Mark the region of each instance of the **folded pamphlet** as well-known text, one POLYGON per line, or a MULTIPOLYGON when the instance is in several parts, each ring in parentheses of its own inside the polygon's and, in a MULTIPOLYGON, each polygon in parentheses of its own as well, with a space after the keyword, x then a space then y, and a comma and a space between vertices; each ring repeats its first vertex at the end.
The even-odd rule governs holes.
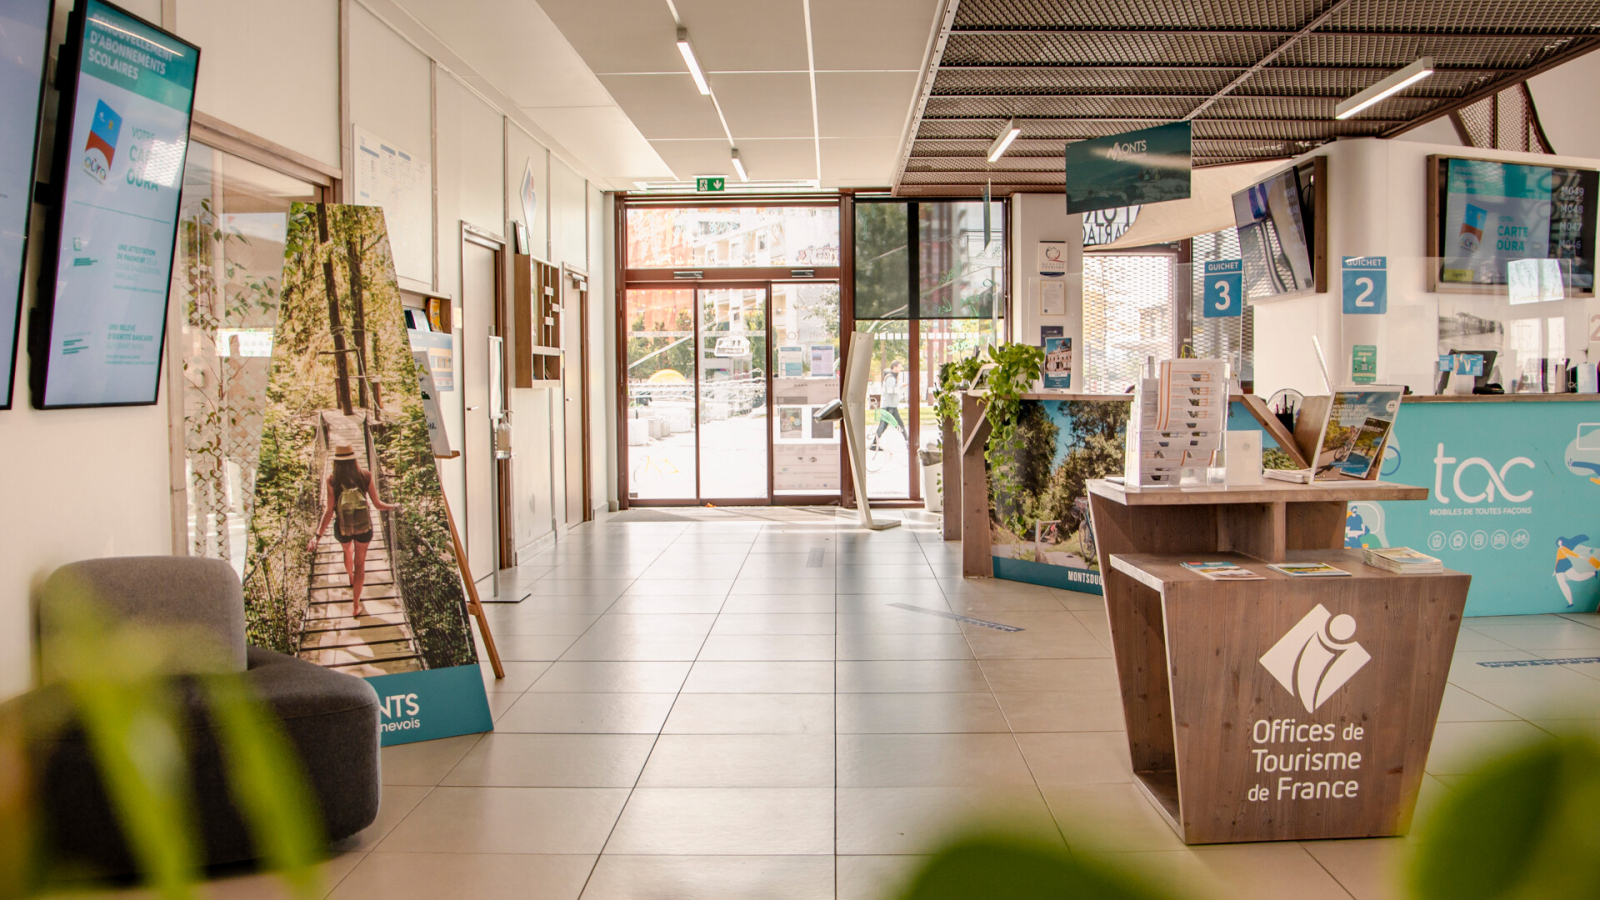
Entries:
POLYGON ((1313 562, 1285 562, 1276 564, 1269 564, 1269 568, 1292 577, 1349 577, 1352 573, 1335 567, 1325 563, 1313 562))
POLYGON ((1184 568, 1194 571, 1211 580, 1228 581, 1263 580, 1264 576, 1230 562, 1222 561, 1197 561, 1181 563, 1184 568))

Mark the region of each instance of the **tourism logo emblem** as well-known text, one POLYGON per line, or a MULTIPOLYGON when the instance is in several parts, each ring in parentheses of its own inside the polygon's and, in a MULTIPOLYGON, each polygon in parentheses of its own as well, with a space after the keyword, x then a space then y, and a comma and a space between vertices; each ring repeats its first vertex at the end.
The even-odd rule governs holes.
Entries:
POLYGON ((1314 712, 1370 661, 1371 656, 1358 642, 1351 640, 1356 630, 1355 618, 1345 614, 1335 616, 1319 603, 1260 658, 1260 662, 1277 681, 1300 700, 1307 712, 1314 712))

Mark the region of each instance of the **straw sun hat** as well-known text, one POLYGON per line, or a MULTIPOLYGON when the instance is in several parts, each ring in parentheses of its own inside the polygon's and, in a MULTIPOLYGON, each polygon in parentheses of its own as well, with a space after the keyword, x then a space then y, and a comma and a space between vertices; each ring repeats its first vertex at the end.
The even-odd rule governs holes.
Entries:
POLYGON ((334 459, 356 459, 356 455, 352 446, 348 445, 339 445, 334 448, 334 459))

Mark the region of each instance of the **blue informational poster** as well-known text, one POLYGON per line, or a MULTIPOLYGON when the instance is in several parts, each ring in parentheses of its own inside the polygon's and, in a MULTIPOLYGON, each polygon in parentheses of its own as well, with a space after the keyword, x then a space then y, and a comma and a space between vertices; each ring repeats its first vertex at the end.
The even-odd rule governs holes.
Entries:
POLYGON ((1072 385, 1072 339, 1064 336, 1045 337, 1044 346, 1045 358, 1043 376, 1043 387, 1047 389, 1070 389, 1072 385))
POLYGON ((1381 256, 1343 257, 1343 279, 1342 283, 1343 313, 1348 314, 1384 314, 1387 310, 1387 286, 1386 257, 1381 256))
POLYGON ((1192 131, 1190 122, 1183 121, 1132 132, 1066 143, 1064 157, 1067 214, 1073 214, 1188 198, 1190 194, 1192 159, 1192 131))
POLYGON ((10 408, 20 318, 22 285, 33 196, 38 130, 52 5, 51 0, 0 0, 0 380, 0 409, 10 408))
POLYGON ((1243 313, 1243 259, 1207 261, 1204 265, 1204 318, 1231 317, 1240 317, 1243 313))
POLYGON ((200 49, 100 0, 86 0, 74 16, 62 62, 75 59, 78 65, 63 96, 62 126, 58 134, 56 177, 62 191, 47 256, 55 277, 45 279, 43 346, 34 347, 33 400, 38 408, 153 404, 157 398, 179 204, 200 49))

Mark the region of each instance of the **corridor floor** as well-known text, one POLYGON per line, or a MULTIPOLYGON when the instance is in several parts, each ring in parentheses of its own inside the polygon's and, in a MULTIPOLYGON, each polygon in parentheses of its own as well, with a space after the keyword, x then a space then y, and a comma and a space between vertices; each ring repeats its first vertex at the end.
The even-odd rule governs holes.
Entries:
MULTIPOLYGON (((905 527, 869 534, 837 510, 762 511, 753 514, 663 513, 660 521, 590 523, 506 576, 532 593, 522 604, 492 606, 491 620, 509 672, 503 682, 487 679, 497 729, 493 733, 389 748, 383 757, 384 799, 379 821, 324 867, 334 900, 689 898, 886 898, 944 834, 984 817, 1084 851, 1104 854, 1184 890, 1183 898, 1390 898, 1407 839, 1184 847, 1132 782, 1100 597, 960 576, 959 544, 942 542, 933 522, 914 512, 905 527), (952 619, 950 613, 1026 629, 1010 632, 952 619)), ((1452 789, 1475 753, 1556 727, 1594 727, 1600 715, 1600 664, 1486 669, 1479 660, 1600 656, 1600 621, 1593 616, 1469 619, 1463 630, 1419 807, 1452 789)), ((261 876, 216 884, 212 897, 268 896, 261 876)))

